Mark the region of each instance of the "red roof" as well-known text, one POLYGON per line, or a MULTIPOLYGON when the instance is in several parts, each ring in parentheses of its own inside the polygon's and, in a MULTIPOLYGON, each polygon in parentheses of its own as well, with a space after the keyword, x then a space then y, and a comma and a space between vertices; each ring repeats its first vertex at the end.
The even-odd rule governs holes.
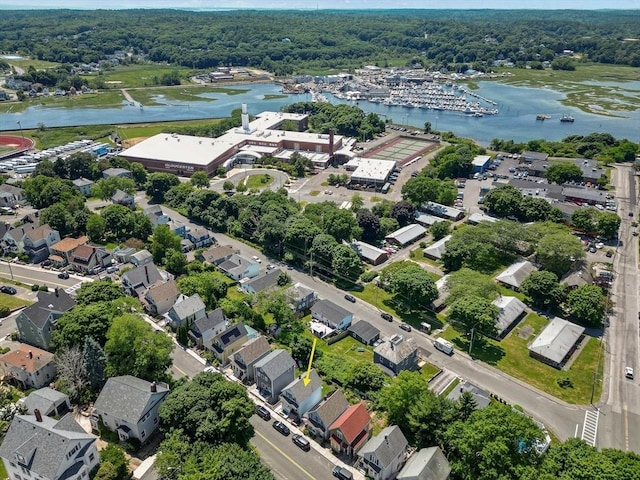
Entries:
POLYGON ((366 409, 365 402, 361 402, 351 406, 330 426, 330 430, 337 429, 341 429, 344 439, 351 445, 353 442, 363 430, 365 430, 370 422, 370 415, 366 409))

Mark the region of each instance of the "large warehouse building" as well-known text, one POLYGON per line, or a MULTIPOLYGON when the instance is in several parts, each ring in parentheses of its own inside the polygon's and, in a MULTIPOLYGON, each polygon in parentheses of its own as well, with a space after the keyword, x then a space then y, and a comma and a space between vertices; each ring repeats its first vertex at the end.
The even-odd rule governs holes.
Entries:
POLYGON ((245 104, 243 105, 242 126, 230 130, 219 138, 199 137, 164 133, 153 136, 120 153, 121 156, 131 162, 139 162, 150 172, 165 172, 183 176, 190 176, 196 171, 203 171, 212 176, 221 165, 228 169, 235 163, 251 163, 266 155, 286 158, 294 152, 306 155, 316 163, 327 163, 334 153, 343 147, 343 137, 337 135, 278 130, 286 120, 295 122, 299 130, 307 129, 308 115, 277 112, 262 112, 250 123, 245 104))

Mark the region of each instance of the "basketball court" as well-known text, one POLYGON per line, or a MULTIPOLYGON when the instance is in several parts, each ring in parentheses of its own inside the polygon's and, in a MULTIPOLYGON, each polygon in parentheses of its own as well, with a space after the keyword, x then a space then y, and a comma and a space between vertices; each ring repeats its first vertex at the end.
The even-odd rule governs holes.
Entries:
POLYGON ((421 157, 427 152, 435 148, 437 143, 415 138, 399 137, 378 147, 362 155, 367 158, 374 158, 384 160, 391 160, 396 161, 401 166, 406 164, 417 158, 421 157))

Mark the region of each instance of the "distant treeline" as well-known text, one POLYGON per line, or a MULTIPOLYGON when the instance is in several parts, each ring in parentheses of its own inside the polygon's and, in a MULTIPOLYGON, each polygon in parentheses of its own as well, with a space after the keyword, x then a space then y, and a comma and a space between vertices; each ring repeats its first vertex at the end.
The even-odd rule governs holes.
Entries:
POLYGON ((259 67, 279 75, 352 68, 372 64, 386 66, 421 64, 435 68, 487 70, 498 60, 511 61, 517 66, 529 65, 538 68, 543 61, 551 61, 566 50, 575 51, 577 58, 601 63, 640 66, 640 11, 487 11, 420 10, 358 11, 255 11, 201 12, 151 10, 77 11, 63 10, 31 11, 3 11, 0 20, 0 51, 30 55, 42 60, 66 63, 84 63, 97 62, 118 51, 125 51, 152 61, 165 62, 200 69, 229 65, 259 67))

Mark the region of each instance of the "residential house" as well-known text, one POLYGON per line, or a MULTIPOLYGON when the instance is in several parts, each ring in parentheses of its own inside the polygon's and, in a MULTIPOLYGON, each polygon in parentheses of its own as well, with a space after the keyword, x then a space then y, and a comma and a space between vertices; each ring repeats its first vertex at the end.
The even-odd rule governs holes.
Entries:
POLYGON ((237 281, 243 278, 252 278, 258 275, 260 270, 260 264, 257 262, 241 254, 233 254, 230 258, 219 264, 218 267, 224 274, 237 281))
POLYGON ((363 401, 351 406, 341 414, 329 428, 329 437, 332 450, 339 455, 345 455, 352 458, 368 440, 371 434, 371 419, 366 407, 365 401, 363 401))
POLYGON ((295 372, 295 362, 289 353, 286 350, 278 349, 271 352, 255 363, 254 367, 256 383, 256 386, 261 395, 270 403, 276 403, 282 390, 294 380, 295 372))
POLYGON ((221 363, 225 365, 231 355, 241 348, 241 346, 249 339, 249 332, 246 326, 242 324, 235 324, 237 325, 232 325, 214 337, 211 342, 211 350, 221 363))
POLYGON ((437 280, 435 283, 438 293, 438 298, 431 303, 431 309, 437 312, 443 309, 445 305, 445 300, 449 295, 449 291, 447 287, 448 274, 447 274, 437 280))
POLYGON ((497 299, 492 302, 499 310, 499 314, 496 321, 497 339, 501 339, 505 337, 517 323, 520 318, 526 314, 526 306, 519 298, 512 296, 506 296, 500 295, 497 299))
POLYGON ((132 178, 132 174, 129 170, 122 168, 108 168, 103 171, 103 178, 115 177, 128 178, 132 178))
POLYGON ((148 207, 143 210, 144 215, 149 219, 154 230, 158 225, 165 225, 172 219, 162 211, 162 207, 159 205, 153 205, 148 207))
POLYGON ((532 272, 538 269, 530 262, 526 260, 520 260, 515 262, 508 267, 501 273, 495 277, 497 281, 517 291, 518 291, 522 283, 532 272))
POLYGON ((255 294, 278 286, 278 280, 282 272, 279 268, 275 268, 261 274, 252 279, 246 278, 240 280, 239 287, 245 292, 249 294, 255 294))
POLYGON ((75 187, 85 196, 90 197, 92 194, 92 190, 95 182, 85 178, 81 177, 72 181, 75 187))
POLYGON ((134 297, 141 297, 152 284, 164 280, 164 278, 156 266, 152 263, 146 265, 142 265, 132 270, 130 270, 124 273, 121 278, 123 287, 134 297))
POLYGON ((184 223, 170 219, 166 224, 171 232, 179 236, 183 241, 187 238, 188 228, 184 223))
POLYGON ((15 254, 24 252, 24 239, 26 234, 35 230, 36 226, 29 224, 25 224, 11 229, 6 232, 2 239, 2 247, 5 253, 5 254, 10 253, 15 254))
POLYGON ((113 256, 116 261, 120 263, 129 263, 131 257, 136 251, 133 247, 126 247, 122 248, 117 246, 113 252, 113 256))
POLYGON ((85 244, 83 244, 74 249, 71 259, 70 264, 73 269, 79 272, 88 273, 92 272, 96 267, 105 267, 110 265, 112 258, 111 254, 101 247, 97 247, 85 244))
POLYGON ((23 194, 23 189, 7 183, 0 184, 0 192, 2 195, 0 198, 0 206, 14 208, 16 208, 20 205, 24 205, 25 201, 25 198, 23 194))
POLYGON ((0 447, 0 454, 9 480, 22 480, 34 478, 40 480, 77 480, 89 478, 89 474, 99 465, 96 436, 86 433, 82 427, 68 414, 58 420, 43 415, 37 409, 33 415, 18 415, 14 417, 0 447))
POLYGON ((417 224, 409 224, 387 235, 385 239, 387 242, 403 247, 420 239, 425 236, 427 229, 421 225, 417 224))
POLYGON ((48 387, 44 387, 37 390, 33 391, 24 399, 24 403, 27 408, 27 413, 32 416, 37 409, 43 416, 55 416, 59 417, 71 411, 71 405, 68 395, 48 387))
POLYGON ((201 228, 194 228, 187 232, 187 239, 191 241, 196 249, 210 246, 213 242, 213 238, 208 230, 201 228))
POLYGON ((135 200, 134 196, 122 190, 119 189, 118 188, 111 198, 112 203, 124 206, 131 209, 135 209, 135 200))
POLYGON ((499 219, 495 217, 482 213, 473 213, 468 216, 467 222, 472 225, 477 225, 482 222, 487 222, 494 223, 498 221, 499 219))
POLYGON ((216 309, 208 312, 205 315, 190 322, 191 324, 188 334, 196 344, 200 348, 211 350, 212 346, 212 342, 215 337, 229 327, 229 322, 220 307, 216 309))
POLYGON ((364 242, 360 241, 356 241, 350 244, 350 245, 358 255, 360 259, 370 264, 374 265, 378 265, 383 263, 388 260, 389 256, 388 252, 384 250, 364 242))
POLYGON ((460 209, 456 208, 433 202, 427 202, 421 206, 421 210, 425 212, 447 220, 455 222, 462 219, 465 215, 465 211, 460 209))
POLYGON ((408 443, 400 428, 395 424, 384 429, 377 435, 371 438, 362 448, 358 453, 359 463, 363 468, 367 476, 375 480, 390 480, 395 479, 397 474, 404 464, 407 451, 408 443))
POLYGON ((231 364, 235 377, 241 380, 246 384, 251 384, 254 382, 255 374, 254 368, 256 363, 271 352, 270 346, 266 338, 262 335, 248 341, 236 352, 231 356, 231 364))
POLYGON ((134 438, 145 443, 158 428, 160 419, 158 413, 159 408, 169 393, 169 388, 167 384, 160 382, 149 382, 133 376, 125 375, 108 379, 94 404, 94 410, 91 417, 92 427, 97 430, 99 426, 99 420, 109 430, 117 432, 120 440, 124 442, 134 438))
POLYGON ((571 270, 568 272, 561 278, 560 283, 571 290, 583 285, 589 285, 595 282, 592 267, 587 261, 580 260, 573 263, 571 270))
POLYGON ((302 312, 310 309, 317 299, 317 295, 314 290, 299 282, 297 282, 286 291, 286 296, 289 304, 295 312, 302 312))
POLYGON ((50 258, 56 266, 61 267, 68 266, 71 262, 72 255, 76 248, 87 243, 89 238, 86 236, 82 236, 78 238, 67 237, 49 247, 50 253, 50 258))
POLYGON ((423 250, 423 255, 428 258, 436 260, 440 260, 445 252, 446 250, 446 243, 451 239, 451 235, 448 235, 443 238, 435 242, 427 247, 423 250))
POLYGON ((435 447, 424 448, 414 453, 409 459, 396 478, 396 480, 448 480, 450 476, 451 468, 448 461, 440 447, 434 446, 435 447))
POLYGON ((167 281, 160 280, 151 285, 143 295, 142 302, 149 314, 156 316, 165 314, 172 308, 180 294, 175 280, 171 279, 167 281))
POLYGON ((58 231, 51 228, 49 225, 45 224, 38 227, 26 233, 23 239, 23 244, 24 252, 28 254, 32 263, 38 263, 48 258, 49 256, 49 248, 54 244, 60 242, 60 236, 58 231))
POLYGON ((310 410, 307 414, 308 421, 307 428, 314 436, 322 439, 327 440, 329 436, 329 428, 349 407, 349 402, 339 388, 332 393, 320 404, 310 410))
POLYGON ((129 262, 138 267, 140 266, 147 265, 153 263, 153 256, 148 250, 144 249, 130 255, 129 262))
POLYGON ((280 395, 282 410, 285 414, 290 416, 295 419, 299 419, 322 400, 322 382, 315 369, 311 369, 309 375, 309 382, 305 380, 307 376, 306 372, 301 373, 299 378, 296 379, 284 388, 280 395))
POLYGON ((37 388, 41 388, 51 383, 56 378, 56 369, 53 354, 35 347, 24 344, 20 344, 17 349, 9 352, 0 357, 0 364, 5 380, 17 383, 22 389, 37 388))
POLYGON ((211 246, 200 254, 200 258, 205 264, 217 266, 228 260, 235 254, 240 254, 239 250, 227 245, 215 245, 211 246))
POLYGON ((366 345, 372 345, 379 340, 380 336, 380 330, 367 321, 361 320, 356 323, 351 325, 348 330, 351 336, 358 341, 366 345))
POLYGON ((182 253, 186 253, 191 251, 195 249, 195 246, 193 242, 187 238, 183 238, 180 242, 181 249, 182 253))
POLYGON ((530 356, 542 362, 559 369, 563 366, 578 347, 584 336, 584 327, 572 323, 558 317, 554 317, 551 321, 533 341, 528 347, 530 356))
POLYGON ((394 335, 388 340, 381 343, 374 348, 374 363, 382 366, 384 370, 391 374, 396 375, 403 370, 416 370, 418 366, 418 349, 415 340, 411 338, 405 340, 402 335, 394 335))
POLYGON ((75 305, 75 301, 63 289, 57 289, 52 292, 48 292, 38 291, 36 302, 20 311, 16 317, 16 325, 19 335, 21 341, 45 350, 51 350, 51 335, 57 320, 63 313, 68 311, 75 305))
POLYGON ((175 326, 185 323, 193 324, 197 320, 206 316, 206 307, 200 296, 197 293, 189 297, 182 295, 178 298, 174 305, 170 308, 166 315, 167 320, 175 326))
POLYGON ((346 330, 351 325, 353 318, 353 314, 347 310, 329 300, 324 299, 316 302, 311 308, 312 318, 334 329, 346 330))
POLYGON ((453 389, 447 396, 448 399, 456 403, 465 392, 472 395, 476 405, 476 408, 482 409, 487 407, 491 402, 491 398, 490 393, 465 380, 457 386, 459 387, 453 389))

